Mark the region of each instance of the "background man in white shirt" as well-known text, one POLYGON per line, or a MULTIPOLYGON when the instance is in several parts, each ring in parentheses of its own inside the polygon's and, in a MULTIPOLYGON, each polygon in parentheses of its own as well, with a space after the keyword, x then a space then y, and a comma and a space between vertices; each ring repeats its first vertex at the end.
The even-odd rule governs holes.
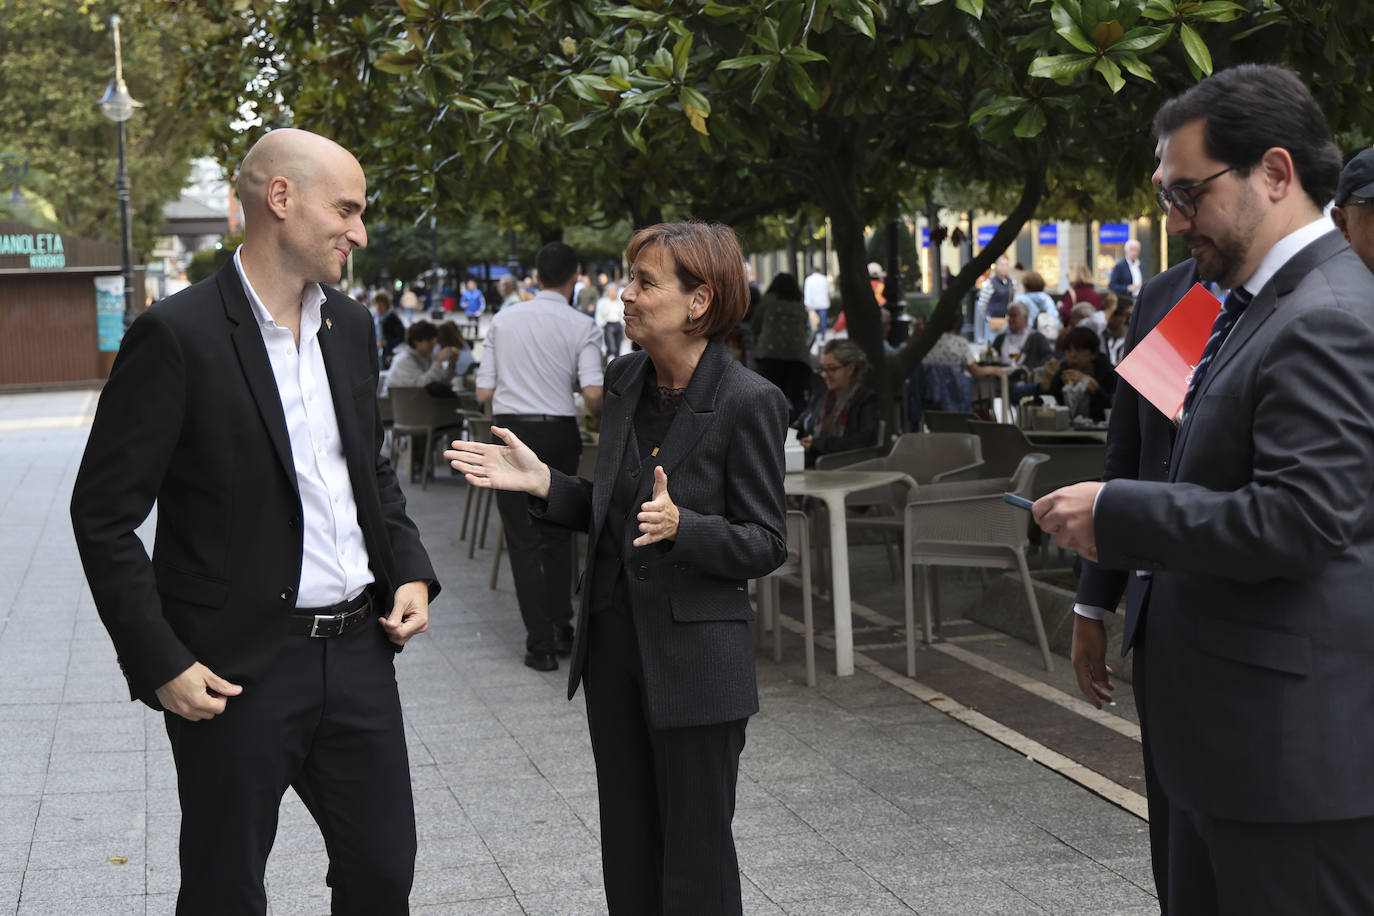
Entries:
POLYGON ((379 454, 383 433, 376 405, 378 358, 373 320, 365 308, 321 283, 337 283, 350 250, 364 246, 365 175, 350 153, 323 137, 298 130, 273 130, 256 144, 242 163, 237 186, 245 218, 245 240, 231 262, 214 276, 149 309, 130 326, 103 393, 73 491, 72 518, 87 580, 134 697, 163 711, 177 769, 181 808, 179 913, 262 913, 268 907, 262 879, 284 791, 293 786, 320 826, 330 857, 331 911, 336 914, 405 914, 414 868, 416 837, 404 732, 393 666, 395 651, 427 626, 428 604, 439 588, 390 466, 379 454), (157 541, 150 559, 136 532, 157 501, 157 541))
POLYGON ((804 304, 816 317, 818 323, 817 332, 820 340, 824 340, 828 326, 827 315, 831 297, 830 283, 827 276, 818 264, 804 281, 803 292, 804 304))
MULTIPOLYGON (((567 474, 576 474, 581 452, 581 439, 573 387, 580 387, 588 412, 600 415, 603 379, 600 334, 593 317, 569 305, 577 277, 577 257, 572 248, 558 241, 541 247, 536 257, 536 274, 540 289, 533 299, 504 307, 493 319, 484 342, 484 355, 476 376, 477 397, 492 404, 494 424, 510 429, 549 465, 567 474)), ((529 514, 527 497, 522 493, 499 491, 496 498, 503 524, 519 606, 527 631, 525 665, 538 670, 556 670, 558 655, 568 656, 573 646, 570 532, 552 525, 535 525, 529 514)))
POLYGON ((1125 242, 1124 255, 1114 266, 1108 282, 1109 290, 1120 296, 1134 298, 1138 293, 1143 282, 1142 268, 1140 258, 1141 245, 1138 240, 1132 239, 1125 242))

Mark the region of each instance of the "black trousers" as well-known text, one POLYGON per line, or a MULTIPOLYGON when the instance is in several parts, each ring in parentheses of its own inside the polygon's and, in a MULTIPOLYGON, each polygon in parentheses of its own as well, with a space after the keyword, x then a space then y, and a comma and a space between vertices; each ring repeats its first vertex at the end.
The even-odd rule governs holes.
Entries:
MULTIPOLYGON (((572 588, 571 532, 553 525, 536 523, 529 514, 528 495, 498 490, 496 499, 504 530, 519 607, 527 632, 527 651, 553 653, 554 628, 572 626, 571 592, 572 588)), ((495 425, 508 427, 549 466, 568 474, 575 474, 581 452, 581 438, 575 418, 537 421, 504 414, 493 418, 495 425)))
POLYGON ((1374 872, 1369 865, 1374 853, 1374 818, 1344 821, 1291 824, 1262 824, 1225 820, 1173 806, 1170 814, 1169 911, 1174 916, 1341 916, 1374 913, 1374 872))
POLYGON ((276 832, 281 799, 288 786, 294 788, 320 827, 331 862, 325 880, 332 889, 331 913, 376 916, 407 913, 416 851, 415 820, 401 710, 394 674, 394 650, 374 616, 341 636, 325 640, 291 635, 271 673, 228 701, 225 712, 212 720, 191 722, 169 713, 164 714, 176 764, 182 815, 180 845, 181 885, 177 906, 179 916, 265 914, 264 869, 276 832))
POLYGON ((1145 627, 1142 623, 1137 629, 1132 648, 1133 655, 1132 684, 1138 718, 1141 725, 1143 762, 1149 819, 1149 832, 1152 870, 1161 911, 1164 915, 1170 912, 1168 905, 1169 895, 1168 887, 1169 827, 1170 806, 1151 757, 1151 727, 1147 720, 1146 705, 1148 686, 1148 655, 1145 645, 1145 627))
POLYGON ((597 772, 603 867, 608 908, 612 916, 705 916, 742 914, 741 887, 731 827, 734 812, 739 757, 744 747, 747 719, 689 728, 654 729, 648 721, 642 664, 630 611, 612 608, 591 616, 584 684, 592 746, 597 772))

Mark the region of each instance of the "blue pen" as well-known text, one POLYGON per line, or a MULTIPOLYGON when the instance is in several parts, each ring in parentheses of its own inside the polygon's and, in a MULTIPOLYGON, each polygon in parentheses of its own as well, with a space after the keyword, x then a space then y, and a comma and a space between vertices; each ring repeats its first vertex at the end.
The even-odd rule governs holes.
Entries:
POLYGON ((1026 498, 1010 492, 1004 492, 1002 495, 1004 501, 1013 506, 1029 511, 1032 509, 1033 501, 1026 498))

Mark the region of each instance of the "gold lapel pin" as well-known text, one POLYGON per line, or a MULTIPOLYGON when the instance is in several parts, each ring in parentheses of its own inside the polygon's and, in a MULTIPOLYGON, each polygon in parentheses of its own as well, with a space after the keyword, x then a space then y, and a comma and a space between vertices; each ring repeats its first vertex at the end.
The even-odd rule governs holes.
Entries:
POLYGON ((326 317, 325 322, 327 329, 332 329, 332 319, 326 317))

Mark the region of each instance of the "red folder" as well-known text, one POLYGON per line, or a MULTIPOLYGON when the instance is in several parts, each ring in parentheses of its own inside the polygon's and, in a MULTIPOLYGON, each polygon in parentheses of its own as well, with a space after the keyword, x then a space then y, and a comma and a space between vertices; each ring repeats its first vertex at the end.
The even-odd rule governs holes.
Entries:
POLYGON ((1221 307, 1221 302, 1201 284, 1195 284, 1158 324, 1120 363, 1116 370, 1136 391, 1168 417, 1178 422, 1188 386, 1221 307))

